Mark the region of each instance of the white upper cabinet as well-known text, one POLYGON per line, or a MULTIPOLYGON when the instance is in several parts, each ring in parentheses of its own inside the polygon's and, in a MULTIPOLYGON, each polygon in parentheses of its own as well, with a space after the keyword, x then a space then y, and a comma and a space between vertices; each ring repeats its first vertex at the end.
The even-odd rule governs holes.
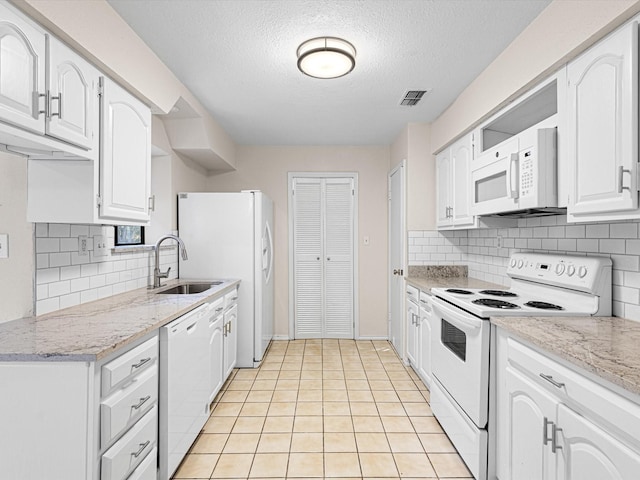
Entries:
POLYGON ((473 156, 472 134, 468 134, 444 150, 436 156, 437 200, 437 226, 439 230, 462 228, 472 228, 477 226, 476 217, 470 214, 471 201, 470 196, 471 189, 470 178, 470 169, 473 156))
POLYGON ((6 2, 1 2, 0 10, 0 120, 7 122, 39 134, 44 134, 44 112, 46 36, 45 32, 33 24, 28 22, 21 16, 8 7, 6 2))
POLYGON ((46 131, 47 135, 66 141, 85 149, 98 149, 98 130, 97 91, 100 74, 98 70, 68 47, 53 37, 50 36, 48 46, 48 87, 46 100, 48 101, 46 131))
MULTIPOLYGON (((22 152, 60 150, 88 158, 97 158, 98 134, 97 90, 99 74, 98 70, 60 41, 48 34, 38 26, 4 3, 0 3, 0 122, 34 134, 18 144, 22 152), (82 150, 68 150, 64 144, 49 142, 49 138, 62 141, 82 150), (23 150, 28 146, 32 150, 23 150)), ((0 143, 10 143, 14 139, 2 137, 0 143)), ((17 132, 6 132, 13 135, 17 132)))
POLYGON ((102 82, 101 100, 100 185, 101 196, 100 203, 100 218, 123 219, 135 221, 147 222, 149 218, 150 176, 151 162, 151 114, 150 109, 122 88, 105 77, 102 82))
POLYGON ((634 21, 619 29, 567 65, 568 88, 567 149, 571 186, 569 190, 568 221, 603 221, 630 218, 639 218, 638 201, 638 24, 634 21))

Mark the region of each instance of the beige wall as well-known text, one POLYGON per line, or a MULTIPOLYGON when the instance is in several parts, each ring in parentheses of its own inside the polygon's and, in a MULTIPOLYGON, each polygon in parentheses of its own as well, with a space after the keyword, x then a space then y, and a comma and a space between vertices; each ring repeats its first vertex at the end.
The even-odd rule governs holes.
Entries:
POLYGON ((437 152, 485 118, 552 73, 601 37, 640 11, 640 0, 555 0, 463 91, 455 101, 432 125, 432 152, 437 152))
POLYGON ((0 322, 6 321, 30 315, 33 310, 33 289, 34 264, 33 225, 26 221, 27 193, 27 163, 26 159, 0 152, 0 233, 8 234, 9 254, 9 259, 0 259, 0 322))
POLYGON ((387 176, 389 168, 389 147, 239 147, 237 154, 237 171, 210 177, 208 184, 210 191, 236 191, 244 189, 260 189, 274 200, 275 286, 275 335, 288 335, 288 184, 287 172, 357 172, 359 176, 359 242, 359 303, 360 337, 387 337, 387 176), (369 235, 370 245, 365 247, 361 239, 369 235))

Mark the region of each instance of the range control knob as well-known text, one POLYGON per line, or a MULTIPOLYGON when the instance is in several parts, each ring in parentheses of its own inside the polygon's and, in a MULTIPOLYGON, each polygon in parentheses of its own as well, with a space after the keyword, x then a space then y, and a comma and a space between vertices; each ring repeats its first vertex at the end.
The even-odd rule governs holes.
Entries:
POLYGON ((569 265, 567 268, 567 275, 569 276, 573 276, 575 272, 575 267, 573 265, 569 265))
POLYGON ((512 258, 510 262, 510 266, 511 268, 515 268, 516 264, 517 264, 517 260, 514 258, 512 258))
POLYGON ((564 273, 565 269, 565 264, 561 263, 558 263, 555 268, 555 272, 557 275, 561 275, 564 273))
POLYGON ((517 265, 519 269, 523 267, 524 263, 524 262, 522 259, 518 261, 518 265, 517 265))
POLYGON ((584 278, 586 276, 587 272, 587 268, 584 266, 580 266, 578 270, 578 275, 580 278, 584 278))

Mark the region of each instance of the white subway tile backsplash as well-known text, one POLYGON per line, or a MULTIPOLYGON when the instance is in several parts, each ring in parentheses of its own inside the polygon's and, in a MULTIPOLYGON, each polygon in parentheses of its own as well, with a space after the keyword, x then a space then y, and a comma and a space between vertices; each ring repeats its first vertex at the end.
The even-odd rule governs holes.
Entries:
MULTIPOLYGON (((36 311, 38 315, 146 286, 151 284, 154 251, 135 251, 131 252, 111 251, 105 257, 94 257, 92 236, 105 235, 109 246, 113 246, 113 227, 105 226, 57 224, 36 224, 36 311), (79 236, 89 236, 89 254, 82 256, 78 255, 79 236)), ((162 270, 172 267, 170 278, 177 278, 178 266, 178 256, 176 247, 161 249, 160 261, 162 270)), ((430 246, 417 245, 420 254, 428 255, 430 246)), ((425 236, 423 232, 413 232, 408 236, 421 239, 425 236)), ((440 238, 438 232, 428 232, 427 236, 440 238)), ((442 240, 442 245, 449 249, 453 248, 442 240)))
POLYGON ((469 276, 507 286, 509 282, 506 272, 507 259, 511 253, 524 250, 577 255, 609 256, 613 263, 612 280, 614 287, 613 313, 617 315, 640 321, 640 221, 590 224, 567 224, 565 216, 549 216, 536 218, 518 219, 518 228, 482 228, 470 230, 409 232, 411 238, 430 238, 429 244, 409 255, 409 265, 445 264, 460 263, 469 266, 469 276), (497 235, 502 237, 502 248, 497 248, 497 235))
POLYGON ((48 237, 70 237, 70 224, 49 224, 48 233, 48 237))

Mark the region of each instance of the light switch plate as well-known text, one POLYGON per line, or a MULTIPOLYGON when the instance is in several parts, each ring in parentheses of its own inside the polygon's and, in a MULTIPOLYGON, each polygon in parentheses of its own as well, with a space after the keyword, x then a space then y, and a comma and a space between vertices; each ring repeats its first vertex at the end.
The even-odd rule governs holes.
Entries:
POLYGON ((8 234, 0 234, 0 258, 8 258, 8 234))
POLYGON ((89 240, 87 236, 79 236, 78 247, 78 255, 81 256, 88 256, 89 246, 88 241, 89 243, 89 240))
POLYGON ((104 235, 95 235, 93 238, 93 257, 102 257, 107 255, 107 251, 106 238, 104 235))

